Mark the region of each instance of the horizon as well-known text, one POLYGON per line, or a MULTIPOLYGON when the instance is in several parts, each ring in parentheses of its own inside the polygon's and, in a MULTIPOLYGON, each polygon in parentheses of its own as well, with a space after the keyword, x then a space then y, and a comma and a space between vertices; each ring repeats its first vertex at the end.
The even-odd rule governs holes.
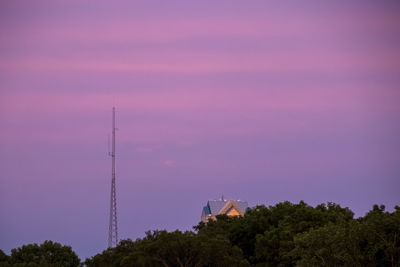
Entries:
POLYGON ((289 5, 259 1, 245 3, 240 1, 166 2, 153 0, 144 2, 126 1, 113 5, 105 1, 90 2, 16 1, 5 0, 0 5, 0 125, 1 129, 0 184, 0 248, 8 254, 11 248, 51 240, 72 246, 82 260, 107 248, 111 175, 111 160, 107 153, 107 137, 111 132, 111 107, 116 106, 116 180, 119 239, 143 237, 146 230, 189 230, 200 221, 201 210, 208 200, 222 195, 247 201, 251 207, 260 204, 268 206, 284 201, 297 203, 301 200, 312 206, 332 202, 351 209, 357 217, 364 216, 374 204, 383 205, 390 211, 400 203, 400 71, 400 3, 393 1, 336 1, 332 3, 301 1, 289 5))

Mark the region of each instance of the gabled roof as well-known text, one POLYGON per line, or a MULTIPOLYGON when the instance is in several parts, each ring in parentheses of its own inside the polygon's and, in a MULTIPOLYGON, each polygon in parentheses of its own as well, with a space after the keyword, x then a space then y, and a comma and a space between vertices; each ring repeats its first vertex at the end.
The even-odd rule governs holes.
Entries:
POLYGON ((219 214, 219 211, 225 206, 226 202, 227 201, 219 200, 212 200, 208 201, 207 205, 209 208, 211 212, 211 214, 215 214, 213 215, 219 214))
POLYGON ((242 215, 244 214, 246 210, 241 208, 236 201, 230 200, 231 201, 227 201, 227 202, 223 208, 219 211, 219 214, 228 214, 228 213, 231 209, 235 209, 240 215, 242 215))
POLYGON ((248 203, 246 201, 236 200, 208 200, 207 205, 203 208, 203 212, 207 215, 210 214, 214 215, 223 214, 228 211, 228 209, 232 207, 233 204, 236 208, 236 209, 241 211, 244 213, 248 207, 248 203), (226 210, 223 209, 225 208, 226 210))

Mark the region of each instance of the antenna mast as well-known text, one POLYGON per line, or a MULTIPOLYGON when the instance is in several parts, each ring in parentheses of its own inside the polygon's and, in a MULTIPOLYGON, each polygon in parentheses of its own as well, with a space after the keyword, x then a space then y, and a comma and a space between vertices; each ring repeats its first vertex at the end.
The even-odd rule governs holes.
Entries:
POLYGON ((118 237, 117 214, 116 193, 115 176, 116 178, 115 171, 115 134, 116 130, 115 125, 115 107, 113 107, 112 110, 112 149, 109 153, 112 159, 112 172, 111 187, 110 208, 109 227, 108 244, 108 248, 110 248, 117 245, 118 243, 118 237))

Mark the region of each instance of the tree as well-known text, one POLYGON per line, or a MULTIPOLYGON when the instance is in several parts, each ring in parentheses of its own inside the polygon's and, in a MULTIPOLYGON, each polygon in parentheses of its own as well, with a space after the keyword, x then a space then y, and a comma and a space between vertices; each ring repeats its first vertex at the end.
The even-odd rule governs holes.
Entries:
POLYGON ((122 242, 115 248, 105 251, 101 255, 97 255, 90 259, 86 260, 86 265, 90 267, 105 266, 144 266, 148 267, 157 266, 177 266, 181 267, 212 266, 226 267, 231 266, 249 266, 248 262, 244 259, 240 248, 231 245, 230 241, 222 235, 215 236, 211 238, 204 235, 199 235, 189 231, 183 232, 177 230, 173 232, 161 231, 146 232, 146 237, 132 242, 128 249, 119 254, 115 253, 121 247, 122 242))
POLYGON ((365 238, 361 248, 363 252, 368 258, 370 262, 374 262, 375 266, 400 266, 400 207, 396 206, 394 213, 386 212, 385 210, 385 206, 374 205, 372 210, 367 213, 365 217, 360 219, 363 227, 364 238, 365 238))
POLYGON ((203 235, 211 238, 219 235, 227 238, 235 246, 239 247, 243 252, 244 257, 250 262, 254 263, 254 249, 256 236, 265 232, 271 225, 271 213, 270 209, 262 205, 260 205, 252 209, 248 209, 243 217, 229 217, 225 215, 218 215, 217 220, 208 222, 207 224, 201 222, 193 228, 197 230, 199 235, 203 235))
POLYGON ((54 267, 58 266, 73 267, 80 266, 80 260, 76 254, 70 246, 63 246, 58 243, 50 241, 46 241, 40 245, 34 244, 23 245, 22 247, 11 250, 10 263, 14 266, 26 266, 33 267, 37 266, 44 267, 54 267))
POLYGON ((353 219, 353 214, 348 208, 342 208, 336 204, 330 203, 326 206, 322 204, 314 208, 301 201, 297 204, 293 204, 289 202, 280 203, 270 208, 271 214, 271 225, 264 233, 256 235, 255 250, 256 263, 262 263, 266 266, 295 266, 296 262, 300 259, 300 256, 291 252, 295 247, 294 238, 297 234, 306 232, 312 229, 321 227, 329 223, 335 223, 343 221, 349 221, 353 219))
POLYGON ((360 238, 362 238, 361 233, 362 229, 357 221, 352 221, 348 222, 343 222, 339 224, 330 223, 322 227, 314 229, 310 229, 309 231, 296 235, 294 239, 295 247, 291 253, 292 253, 294 257, 299 259, 296 264, 296 266, 368 266, 367 262, 364 259, 359 248, 360 238))
POLYGON ((128 240, 121 240, 117 246, 113 248, 107 248, 109 249, 103 251, 101 254, 97 254, 91 258, 86 259, 85 264, 87 266, 110 267, 119 267, 124 265, 120 264, 124 257, 126 257, 130 252, 134 250, 134 245, 135 243, 130 239, 126 239, 128 240))
POLYGON ((0 249, 0 267, 5 267, 12 266, 9 263, 10 257, 7 255, 0 249))
POLYGON ((385 212, 385 206, 376 206, 362 218, 354 219, 352 211, 333 203, 322 204, 312 207, 301 201, 297 204, 282 202, 270 207, 260 206, 247 210, 244 216, 239 217, 217 216, 217 219, 205 223, 201 222, 194 228, 196 232, 186 231, 187 232, 176 231, 172 232, 160 231, 147 232, 145 237, 136 241, 124 240, 117 247, 103 251, 104 252, 86 260, 87 266, 118 266, 180 266, 247 266, 251 264, 255 266, 385 266, 400 267, 400 207, 395 207, 395 213, 385 212))

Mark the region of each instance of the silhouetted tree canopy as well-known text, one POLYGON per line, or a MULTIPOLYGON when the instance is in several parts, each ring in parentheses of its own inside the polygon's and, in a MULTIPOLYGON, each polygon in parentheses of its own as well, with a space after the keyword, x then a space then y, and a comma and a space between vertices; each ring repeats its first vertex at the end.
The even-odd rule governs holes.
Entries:
POLYGON ((400 266, 400 208, 396 206, 393 213, 385 211, 385 206, 376 206, 362 218, 354 219, 354 213, 349 209, 333 203, 321 204, 315 207, 310 206, 302 201, 297 204, 286 202, 280 203, 274 206, 257 206, 248 210, 243 217, 217 216, 217 220, 206 223, 201 222, 194 227, 195 232, 171 232, 161 231, 147 232, 143 239, 121 241, 117 247, 109 249, 85 261, 86 265, 90 267, 99 266, 251 266, 400 266))
MULTIPOLYGON (((323 204, 313 207, 301 201, 297 204, 284 202, 268 207, 261 205, 247 210, 243 217, 217 216, 216 220, 194 226, 194 231, 148 231, 145 237, 133 241, 129 239, 122 241, 116 246, 85 260, 85 265, 89 267, 110 266, 140 266, 151 267, 162 266, 179 267, 234 266, 384 266, 400 267, 400 207, 396 206, 393 212, 385 211, 385 207, 376 205, 363 217, 354 219, 352 211, 333 203, 323 204)), ((27 245, 12 250, 10 257, 0 250, 0 266, 79 266, 79 259, 71 248, 47 241, 39 246, 35 244, 27 245)))
POLYGON ((40 245, 34 244, 23 245, 22 247, 11 249, 11 256, 4 257, 5 253, 0 253, 0 266, 27 267, 57 267, 61 266, 70 267, 76 267, 81 265, 80 260, 76 254, 70 246, 63 246, 58 243, 50 241, 46 241, 40 245))

